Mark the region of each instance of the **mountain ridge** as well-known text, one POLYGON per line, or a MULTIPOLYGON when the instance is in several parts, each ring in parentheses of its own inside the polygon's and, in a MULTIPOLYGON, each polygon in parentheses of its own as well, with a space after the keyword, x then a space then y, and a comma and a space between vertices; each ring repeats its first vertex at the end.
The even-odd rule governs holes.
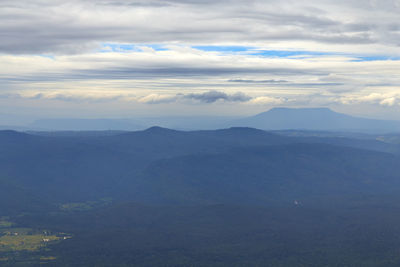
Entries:
POLYGON ((301 130, 344 131, 348 132, 373 133, 377 133, 384 134, 393 132, 400 132, 400 121, 392 120, 384 120, 360 117, 337 112, 325 107, 302 108, 276 107, 269 110, 247 117, 216 117, 210 116, 206 117, 194 116, 168 117, 169 116, 150 118, 148 119, 139 117, 127 119, 111 118, 84 119, 78 118, 40 119, 24 127, 17 126, 1 127, 0 129, 12 129, 22 131, 62 131, 66 132, 73 131, 129 131, 156 130, 151 128, 155 125, 164 128, 187 131, 213 130, 234 127, 247 127, 256 128, 264 130, 286 130, 290 129, 301 130))

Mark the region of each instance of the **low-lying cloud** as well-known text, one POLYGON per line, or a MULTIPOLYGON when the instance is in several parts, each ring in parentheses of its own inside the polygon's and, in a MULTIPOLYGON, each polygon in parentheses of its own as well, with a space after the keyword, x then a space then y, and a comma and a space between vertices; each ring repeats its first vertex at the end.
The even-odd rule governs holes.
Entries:
POLYGON ((7 99, 18 99, 41 100, 54 100, 68 102, 99 102, 116 101, 135 102, 145 104, 163 104, 177 102, 183 103, 196 102, 206 104, 211 104, 217 102, 245 102, 259 104, 283 103, 282 99, 278 99, 273 97, 264 96, 260 97, 252 97, 242 92, 228 93, 216 90, 212 90, 200 93, 191 93, 183 94, 181 93, 173 95, 169 94, 158 94, 154 93, 142 96, 140 96, 129 94, 112 94, 99 96, 95 94, 65 93, 49 93, 43 92, 23 94, 0 94, 0 98, 7 99))
POLYGON ((208 92, 200 93, 182 94, 182 97, 186 99, 191 99, 199 101, 205 103, 213 103, 217 101, 221 100, 229 102, 245 102, 250 101, 251 97, 241 92, 239 92, 232 94, 228 94, 224 92, 220 91, 213 90, 208 92))
POLYGON ((390 107, 396 105, 400 105, 400 94, 386 93, 370 93, 372 94, 361 96, 345 96, 340 98, 339 101, 340 103, 348 105, 355 104, 363 103, 374 104, 378 104, 382 106, 388 106, 390 107))

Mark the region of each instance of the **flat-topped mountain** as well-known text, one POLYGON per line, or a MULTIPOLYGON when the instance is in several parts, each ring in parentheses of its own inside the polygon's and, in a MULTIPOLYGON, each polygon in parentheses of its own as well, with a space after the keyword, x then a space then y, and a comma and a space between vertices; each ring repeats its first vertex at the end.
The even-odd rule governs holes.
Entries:
POLYGON ((343 131, 376 132, 394 132, 400 130, 400 121, 395 121, 371 119, 356 117, 332 111, 331 109, 327 108, 274 108, 270 110, 250 117, 240 119, 231 123, 235 126, 239 126, 252 127, 267 130, 292 129, 324 130, 329 131, 343 131))

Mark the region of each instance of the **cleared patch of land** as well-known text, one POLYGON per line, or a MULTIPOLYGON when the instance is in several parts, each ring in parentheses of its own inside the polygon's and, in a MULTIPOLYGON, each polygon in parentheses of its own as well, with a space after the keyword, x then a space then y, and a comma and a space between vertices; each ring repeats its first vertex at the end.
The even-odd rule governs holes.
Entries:
POLYGON ((57 241, 63 238, 56 235, 50 235, 45 232, 47 231, 40 232, 36 232, 31 229, 27 228, 10 228, 8 229, 4 229, 1 234, 0 239, 0 252, 15 251, 19 251, 23 250, 30 251, 35 251, 46 246, 50 242, 57 241))
POLYGON ((1 217, 0 220, 0 228, 8 228, 13 226, 13 223, 9 221, 8 222, 9 218, 7 217, 1 217))

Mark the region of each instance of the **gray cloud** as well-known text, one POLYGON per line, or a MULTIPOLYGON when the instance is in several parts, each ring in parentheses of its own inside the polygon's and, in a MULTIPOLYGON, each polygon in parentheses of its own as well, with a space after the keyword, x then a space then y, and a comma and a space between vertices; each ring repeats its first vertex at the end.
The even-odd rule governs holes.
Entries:
POLYGON ((103 42, 148 43, 212 44, 225 43, 264 43, 268 41, 306 41, 329 44, 347 45, 378 44, 389 46, 395 49, 400 42, 400 37, 398 33, 400 7, 396 1, 380 1, 379 5, 371 3, 361 3, 369 1, 343 1, 339 4, 332 0, 314 1, 266 1, 256 0, 243 2, 238 0, 210 1, 186 0, 150 1, 93 1, 87 0, 55 1, 23 0, 19 1, 3 0, 0 4, 0 35, 2 39, 0 46, 0 52, 13 54, 52 53, 58 54, 87 52, 98 48, 98 44, 103 42), (372 17, 370 8, 375 8, 372 17), (351 19, 345 15, 351 13, 351 19))
POLYGON ((251 97, 241 92, 239 92, 232 94, 228 94, 224 92, 220 91, 219 91, 214 90, 203 93, 194 93, 182 95, 184 99, 191 99, 206 103, 211 103, 215 102, 219 100, 222 100, 230 102, 245 102, 251 100, 251 97))
POLYGON ((18 98, 22 99, 24 98, 34 100, 54 100, 66 102, 75 102, 100 103, 118 100, 122 99, 125 97, 122 95, 100 96, 95 96, 85 95, 75 94, 53 93, 49 94, 43 93, 38 93, 31 96, 25 96, 18 95, 18 98))
POLYGON ((231 79, 227 81, 229 82, 242 83, 260 83, 273 84, 277 84, 286 83, 289 81, 283 80, 272 80, 274 79, 268 80, 259 80, 241 79, 231 79))
MULTIPOLYGON (((239 74, 264 75, 297 76, 299 75, 322 76, 330 75, 327 71, 312 69, 301 69, 288 66, 284 68, 262 67, 264 66, 254 67, 229 67, 225 66, 215 67, 216 66, 193 67, 188 65, 187 67, 177 67, 173 66, 162 68, 156 66, 152 66, 140 68, 129 67, 107 68, 80 69, 78 70, 66 70, 60 73, 49 71, 43 73, 33 74, 20 74, 16 73, 12 76, 2 76, 2 82, 34 82, 57 81, 80 80, 86 80, 90 79, 97 80, 128 80, 158 78, 167 78, 171 77, 176 78, 214 77, 219 76, 235 75, 239 74)), ((252 80, 231 79, 227 82, 237 83, 282 84, 288 81, 283 80, 252 80)))
POLYGON ((16 99, 21 98, 20 94, 4 93, 6 94, 0 94, 0 99, 16 99))
POLYGON ((304 83, 300 83, 292 82, 285 80, 259 80, 239 79, 231 79, 227 81, 230 82, 238 83, 259 84, 264 84, 281 86, 288 87, 294 87, 292 86, 299 87, 314 87, 319 86, 317 87, 328 86, 343 86, 344 84, 345 83, 333 82, 324 82, 304 83))
POLYGON ((54 93, 38 93, 31 95, 24 96, 20 94, 0 94, 0 99, 19 99, 42 100, 55 100, 67 102, 85 102, 96 103, 121 100, 130 102, 132 101, 147 104, 162 104, 171 103, 183 100, 194 100, 203 103, 213 103, 218 101, 235 102, 246 102, 252 100, 253 98, 247 95, 242 92, 238 92, 231 94, 215 90, 211 90, 203 93, 171 94, 157 94, 153 93, 145 96, 136 96, 129 94, 119 94, 100 96, 75 93, 76 94, 54 93))
MULTIPOLYGON (((136 68, 128 67, 124 68, 85 70, 74 71, 69 74, 72 79, 86 79, 90 78, 103 79, 125 79, 140 78, 163 77, 205 77, 220 76, 240 74, 263 74, 268 75, 268 74, 289 76, 294 75, 307 75, 320 76, 329 75, 329 73, 323 70, 295 68, 288 66, 286 68, 268 67, 261 66, 257 67, 236 67, 220 66, 218 67, 210 65, 202 67, 194 67, 189 65, 182 67, 177 67, 172 65, 168 67, 162 68, 156 66, 144 68, 136 68)), ((64 77, 68 77, 68 75, 64 75, 64 77)))

